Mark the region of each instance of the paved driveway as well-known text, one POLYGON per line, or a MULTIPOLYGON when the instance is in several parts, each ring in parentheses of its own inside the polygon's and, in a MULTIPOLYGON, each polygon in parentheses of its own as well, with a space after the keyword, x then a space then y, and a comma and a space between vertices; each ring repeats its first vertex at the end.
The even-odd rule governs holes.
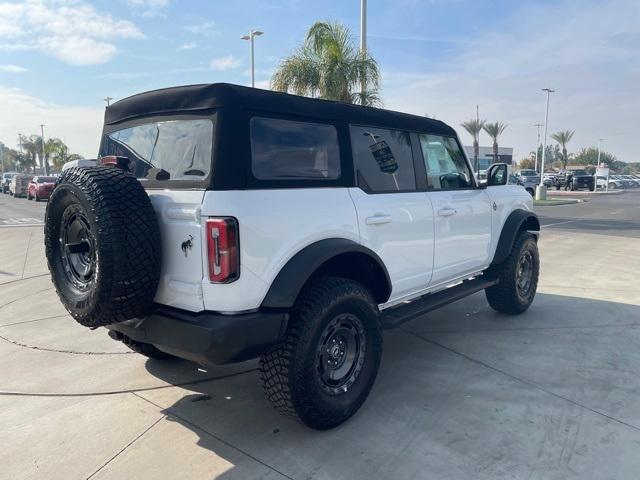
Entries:
POLYGON ((5 227, 0 233, 0 477, 56 479, 264 478, 325 479, 448 479, 545 478, 637 479, 640 465, 640 293, 637 288, 640 269, 640 195, 629 194, 563 207, 544 207, 539 210, 543 220, 541 285, 533 307, 521 317, 500 316, 490 309, 480 293, 386 333, 382 367, 374 389, 361 411, 345 425, 328 432, 315 432, 275 413, 261 396, 255 362, 205 369, 184 361, 166 362, 146 360, 108 338, 104 329, 92 331, 76 325, 59 304, 45 270, 41 227, 5 227))

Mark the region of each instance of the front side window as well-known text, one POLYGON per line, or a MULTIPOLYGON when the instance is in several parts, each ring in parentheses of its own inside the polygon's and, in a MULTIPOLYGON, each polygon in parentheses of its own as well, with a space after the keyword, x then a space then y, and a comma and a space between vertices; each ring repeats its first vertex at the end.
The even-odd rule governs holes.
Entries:
POLYGON ((209 119, 191 119, 187 120, 173 120, 144 123, 110 133, 105 136, 100 156, 114 155, 128 157, 131 161, 131 171, 139 178, 162 181, 171 180, 204 180, 210 172, 212 160, 213 130, 213 122, 209 119))
POLYGON ((428 187, 436 190, 447 189, 468 189, 474 186, 470 169, 462 152, 457 142, 453 138, 434 135, 421 134, 419 135, 427 176, 428 187))
POLYGON ((285 120, 272 118, 254 117, 250 121, 252 156, 252 171, 256 179, 265 180, 328 180, 340 178, 340 154, 337 131, 333 125, 285 120))
POLYGON ((359 126, 350 127, 353 156, 357 172, 358 185, 367 192, 374 193, 415 190, 416 186, 410 133, 405 131, 383 129, 359 126))

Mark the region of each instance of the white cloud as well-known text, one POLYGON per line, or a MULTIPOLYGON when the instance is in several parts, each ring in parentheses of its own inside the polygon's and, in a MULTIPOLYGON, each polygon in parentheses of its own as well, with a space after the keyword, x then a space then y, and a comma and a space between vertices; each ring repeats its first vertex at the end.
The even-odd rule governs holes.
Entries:
POLYGON ((22 73, 27 72, 27 69, 16 65, 8 64, 3 64, 5 65, 0 65, 0 72, 9 73, 22 73))
POLYGON ((181 45, 177 48, 178 51, 189 50, 193 49, 197 47, 197 44, 194 42, 188 42, 181 45))
POLYGON ((93 108, 62 105, 47 102, 29 95, 19 89, 11 88, 0 85, 0 103, 4 111, 11 112, 11 122, 0 122, 0 139, 10 146, 16 147, 18 134, 28 135, 38 133, 40 124, 45 123, 45 136, 50 137, 58 137, 64 140, 69 146, 72 152, 81 154, 89 158, 95 158, 98 149, 104 113, 104 108, 93 108))
POLYGON ((164 16, 164 11, 169 4, 169 0, 126 0, 127 3, 132 7, 134 11, 141 12, 143 16, 148 17, 164 16))
POLYGON ((0 50, 38 50, 73 65, 87 65, 104 63, 108 61, 116 54, 117 50, 114 40, 121 39, 137 39, 144 38, 144 34, 131 22, 114 18, 110 14, 96 11, 93 6, 81 0, 27 0, 20 3, 0 3, 0 50))
MULTIPOLYGON (((635 138, 639 134, 640 100, 638 89, 640 82, 640 26, 637 21, 640 16, 640 3, 634 0, 615 0, 608 3, 565 0, 555 4, 523 6, 501 24, 483 30, 482 36, 462 49, 460 54, 447 59, 446 63, 434 65, 432 75, 413 72, 387 73, 383 71, 386 107, 421 114, 428 112, 449 123, 459 131, 465 144, 471 140, 459 126, 462 121, 475 117, 475 105, 480 104, 480 116, 491 121, 499 120, 510 124, 500 140, 501 145, 514 147, 519 158, 535 149, 536 129, 533 124, 544 121, 545 96, 539 89, 549 86, 558 91, 551 97, 549 132, 569 129, 577 131, 569 146, 570 151, 597 144, 597 137, 611 138, 605 146, 621 160, 634 161, 639 160, 635 138), (620 135, 635 129, 636 135, 620 135)), ((488 145, 489 139, 482 136, 481 142, 488 145)))
POLYGON ((228 55, 213 59, 210 63, 210 68, 219 71, 223 71, 237 68, 242 65, 242 61, 232 55, 228 55))
POLYGON ((191 33, 198 35, 209 36, 218 35, 218 31, 216 29, 216 23, 212 21, 211 21, 190 25, 185 26, 184 29, 191 33))

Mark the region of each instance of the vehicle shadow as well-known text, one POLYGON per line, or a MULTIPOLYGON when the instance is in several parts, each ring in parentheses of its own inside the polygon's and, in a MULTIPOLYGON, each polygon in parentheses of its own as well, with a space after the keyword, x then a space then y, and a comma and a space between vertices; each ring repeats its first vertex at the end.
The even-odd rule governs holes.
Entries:
MULTIPOLYGON (((640 459, 632 461, 638 432, 629 431, 615 419, 640 427, 640 378, 636 373, 640 367, 640 305, 540 293, 531 309, 521 316, 500 315, 489 309, 480 293, 385 333, 385 352, 376 384, 361 410, 346 423, 331 431, 317 432, 276 413, 262 396, 256 362, 247 362, 242 374, 228 366, 206 367, 207 373, 219 378, 158 392, 144 392, 143 396, 161 407, 169 420, 197 434, 197 446, 214 453, 234 466, 216 478, 254 478, 269 473, 274 478, 331 478, 416 478, 428 470, 431 478, 477 478, 481 470, 483 478, 525 478, 539 470, 555 478, 582 472, 581 478, 603 478, 605 465, 632 465, 640 469, 640 459), (569 466, 566 448, 578 449, 581 429, 589 432, 588 438, 580 438, 590 455, 574 456, 569 466)), ((149 361, 146 366, 150 374, 175 384, 180 381, 171 362, 149 361)))

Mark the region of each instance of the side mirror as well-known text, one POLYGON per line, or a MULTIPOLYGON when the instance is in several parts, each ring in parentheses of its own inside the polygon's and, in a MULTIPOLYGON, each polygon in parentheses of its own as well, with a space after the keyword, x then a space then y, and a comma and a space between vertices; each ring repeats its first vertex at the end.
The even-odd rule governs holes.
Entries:
POLYGON ((507 164, 503 163, 497 163, 491 165, 487 170, 487 186, 495 186, 506 185, 508 180, 508 169, 507 164))

